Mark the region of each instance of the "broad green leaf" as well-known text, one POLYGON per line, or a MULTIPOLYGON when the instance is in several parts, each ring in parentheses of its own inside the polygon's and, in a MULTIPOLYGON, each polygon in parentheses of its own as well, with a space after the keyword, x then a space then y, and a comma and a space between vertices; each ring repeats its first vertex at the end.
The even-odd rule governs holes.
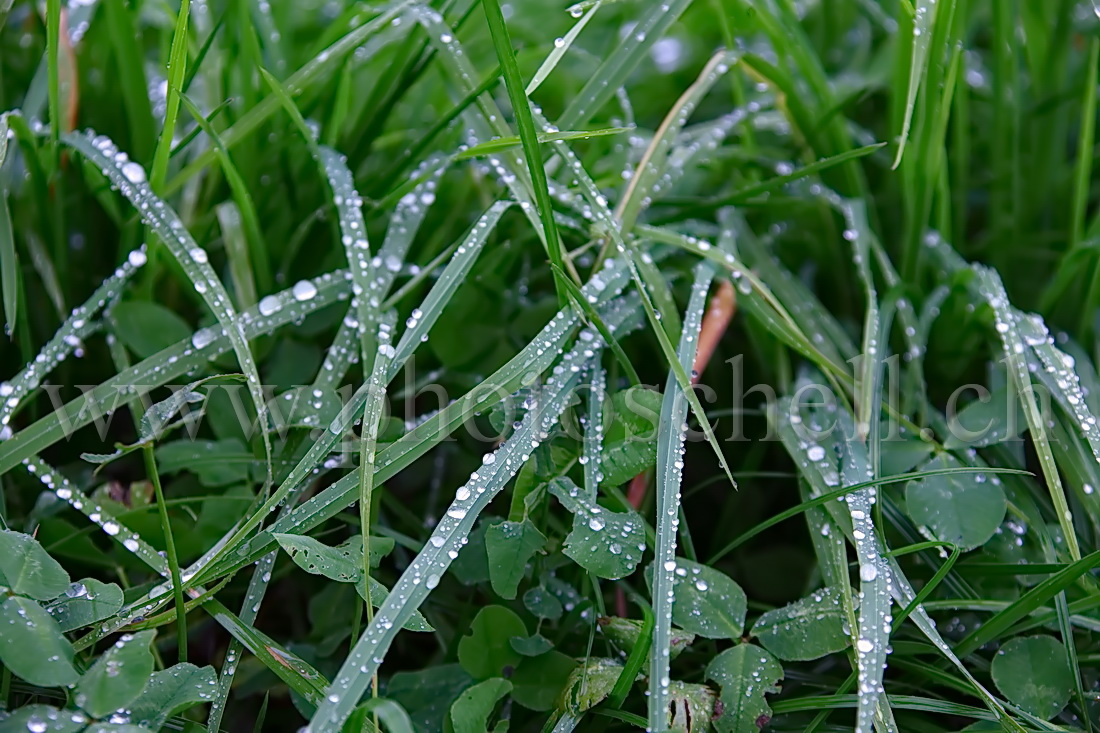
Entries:
MULTIPOLYGON (((300 568, 311 574, 322 576, 338 582, 354 584, 359 595, 366 600, 368 583, 364 583, 362 536, 357 535, 339 546, 331 547, 313 538, 301 535, 275 534, 276 540, 300 568)), ((389 595, 389 590, 373 577, 369 577, 369 597, 372 607, 379 608, 389 595)), ((378 558, 389 552, 393 545, 393 540, 388 538, 371 538, 371 564, 376 566, 378 558)), ((418 610, 406 623, 404 628, 415 631, 432 631, 431 627, 418 610)))
POLYGON ((760 729, 766 726, 772 715, 765 696, 779 692, 778 682, 785 676, 781 665, 766 651, 751 644, 740 644, 719 654, 706 667, 706 678, 720 684, 722 712, 713 722, 715 729, 722 733, 742 733, 760 729))
POLYGON ((159 470, 166 475, 188 470, 195 475, 201 484, 208 487, 219 487, 247 481, 251 473, 251 466, 258 461, 244 444, 234 438, 222 440, 191 440, 186 438, 165 443, 157 447, 156 452, 159 470))
POLYGON ((55 598, 65 592, 70 583, 69 576, 59 563, 50 556, 36 539, 29 535, 11 530, 0 530, 0 585, 5 585, 14 593, 45 601, 55 598))
POLYGON ((672 622, 687 632, 706 638, 721 639, 736 639, 742 635, 747 607, 746 595, 737 583, 720 571, 679 557, 673 563, 671 569, 674 575, 674 595, 672 611, 672 622))
POLYGON ((668 721, 669 730, 675 733, 704 733, 710 729, 710 723, 715 713, 715 704, 717 696, 714 690, 707 685, 686 683, 678 681, 670 681, 669 692, 670 701, 668 721))
POLYGON ((166 720, 196 705, 213 701, 217 688, 217 676, 214 669, 209 666, 200 668, 188 663, 181 663, 152 674, 146 687, 129 706, 131 722, 156 730, 163 726, 166 720))
POLYGON ((131 634, 126 634, 105 651, 81 678, 76 688, 74 702, 94 718, 102 718, 117 710, 127 707, 141 694, 148 684, 154 667, 154 658, 149 648, 156 631, 149 630, 131 634))
POLYGON ((457 664, 443 664, 412 672, 398 672, 391 677, 385 694, 402 706, 408 713, 418 731, 443 730, 451 704, 474 680, 457 664))
POLYGON ((529 637, 511 637, 510 642, 513 649, 524 657, 533 657, 538 656, 552 649, 554 643, 540 634, 539 633, 529 637))
POLYGON ((517 704, 532 710, 543 712, 553 709, 557 704, 567 680, 577 665, 576 660, 555 649, 534 657, 525 657, 520 663, 511 679, 513 685, 512 698, 517 704))
POLYGON ((87 715, 80 711, 62 710, 46 705, 27 705, 12 712, 11 716, 0 722, 0 726, 6 731, 26 731, 34 733, 73 733, 84 730, 89 720, 87 715))
POLYGON ((642 519, 635 512, 614 512, 598 505, 568 478, 561 478, 550 482, 550 491, 573 515, 573 527, 565 541, 564 553, 590 572, 600 577, 611 579, 622 578, 632 573, 640 560, 645 549, 645 534, 642 519))
POLYGON ((610 694, 624 667, 617 659, 591 658, 584 662, 573 671, 566 684, 562 702, 563 709, 574 714, 586 711, 601 702, 610 694))
POLYGON ((74 651, 71 644, 65 639, 55 620, 35 601, 22 597, 14 596, 8 598, 0 608, 0 659, 13 674, 32 684, 44 687, 69 686, 78 680, 79 675, 73 665, 74 651))
POLYGON ((45 609, 57 622, 62 631, 67 632, 90 625, 114 615, 122 608, 124 599, 122 589, 114 583, 104 583, 91 577, 71 584, 61 596, 45 609))
POLYGON ((523 596, 523 602, 526 609, 538 618, 550 620, 557 620, 562 616, 563 610, 562 602, 551 592, 547 588, 540 586, 527 590, 523 596))
POLYGON ((810 661, 849 647, 850 638, 845 629, 846 616, 839 594, 830 588, 825 589, 780 608, 766 612, 756 621, 751 630, 751 635, 772 654, 785 661, 810 661))
POLYGON ((358 733, 377 729, 370 721, 376 719, 386 733, 414 733, 414 727, 407 711, 398 703, 392 699, 373 697, 358 707, 354 713, 349 718, 343 730, 347 733, 358 733))
POLYGON ((488 559, 490 581, 495 592, 502 597, 510 600, 515 599, 519 582, 522 580, 527 563, 546 544, 546 538, 530 520, 526 519, 521 522, 502 521, 490 526, 485 532, 485 547, 488 559))
MULTIPOLYGON (((907 511, 917 525, 928 527, 937 539, 954 544, 965 551, 984 544, 995 534, 1004 518, 1007 505, 1006 497, 998 476, 978 473, 959 473, 926 477, 908 484, 905 494, 907 511)), ((952 468, 962 465, 949 454, 942 454, 925 465, 922 470, 952 468)))
POLYGON ((451 705, 448 717, 453 733, 483 733, 490 730, 488 722, 497 703, 512 690, 512 683, 502 678, 491 678, 466 689, 451 705))
POLYGON ((523 657, 511 647, 511 637, 526 637, 528 632, 522 620, 514 612, 502 606, 490 605, 481 609, 470 624, 469 632, 459 640, 457 652, 459 663, 473 678, 481 680, 502 676, 507 668, 514 668, 523 657))
POLYGON ((1028 427, 1021 400, 1010 387, 1005 387, 992 392, 986 400, 977 399, 968 404, 949 420, 944 445, 948 450, 985 447, 1018 437, 1028 427))
POLYGON ((662 397, 660 393, 641 387, 633 387, 611 395, 611 422, 606 425, 601 454, 602 483, 606 485, 619 485, 629 480, 639 473, 653 467, 656 461, 657 439, 657 423, 660 413, 662 397))
POLYGON ((147 358, 176 343, 191 336, 192 330, 184 320, 173 311, 158 303, 143 301, 125 301, 112 308, 111 315, 117 335, 128 348, 139 358, 147 358))
POLYGON ((1073 674, 1069 666, 1064 645, 1054 637, 1043 635, 1014 638, 999 649, 992 662, 991 675, 997 687, 1008 699, 1028 712, 1044 720, 1051 720, 1063 710, 1070 699, 1074 685, 1073 674))

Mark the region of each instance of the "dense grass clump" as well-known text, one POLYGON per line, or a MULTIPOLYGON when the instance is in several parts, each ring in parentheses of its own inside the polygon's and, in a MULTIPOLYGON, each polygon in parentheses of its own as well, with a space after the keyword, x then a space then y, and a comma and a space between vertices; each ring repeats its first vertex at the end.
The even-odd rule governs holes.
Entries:
POLYGON ((249 0, 0 0, 0 467, 0 730, 558 731, 1092 731, 1100 722, 1100 373, 1100 209, 1093 183, 1100 7, 1070 0, 590 0, 570 7, 539 1, 253 2, 249 0))

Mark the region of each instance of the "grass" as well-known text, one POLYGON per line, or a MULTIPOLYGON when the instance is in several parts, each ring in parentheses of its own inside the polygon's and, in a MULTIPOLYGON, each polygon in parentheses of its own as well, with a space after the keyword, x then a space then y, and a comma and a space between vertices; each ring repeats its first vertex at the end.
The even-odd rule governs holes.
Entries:
POLYGON ((0 703, 5 726, 33 730, 62 710, 82 727, 125 721, 151 730, 560 731, 1092 731, 1099 723, 1100 413, 1100 208, 1094 172, 1100 21, 1092 2, 968 0, 731 0, 557 4, 462 0, 382 3, 0 2, 0 376, 0 703))

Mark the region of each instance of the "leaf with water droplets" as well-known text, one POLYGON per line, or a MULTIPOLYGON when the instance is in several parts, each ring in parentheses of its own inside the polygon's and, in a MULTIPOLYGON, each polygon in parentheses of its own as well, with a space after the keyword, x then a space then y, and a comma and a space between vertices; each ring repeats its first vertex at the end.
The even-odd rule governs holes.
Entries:
POLYGON ((850 644, 850 638, 845 628, 846 616, 839 594, 834 589, 827 588, 780 608, 765 612, 754 624, 750 633, 769 651, 784 661, 810 661, 847 648, 850 644))
POLYGON ((140 695, 147 685, 154 666, 150 645, 155 635, 155 631, 148 630, 132 634, 126 634, 105 651, 82 677, 76 688, 74 699, 78 706, 96 718, 102 718, 119 709, 126 707, 140 695))
POLYGON ((196 705, 211 701, 215 695, 217 682, 215 670, 211 666, 200 667, 187 663, 181 663, 160 671, 154 672, 144 690, 129 706, 131 722, 157 731, 170 718, 196 705))
POLYGON ((522 580, 527 563, 545 544, 546 538, 528 518, 520 522, 502 521, 488 527, 485 536, 485 549, 488 557, 490 581, 495 592, 502 597, 510 600, 516 597, 518 584, 522 580))
POLYGON ((84 730, 88 722, 87 716, 78 711, 62 710, 46 705, 28 705, 12 711, 11 715, 2 721, 5 730, 12 731, 27 731, 31 733, 73 733, 84 730))
POLYGON ((575 669, 566 683, 562 701, 564 709, 575 714, 590 709, 602 701, 610 694, 623 670, 622 662, 614 659, 598 658, 590 658, 575 669))
POLYGON ((742 635, 747 608, 747 598, 740 586, 725 574, 713 568, 678 557, 669 567, 674 577, 674 597, 672 611, 672 622, 686 631, 706 638, 721 639, 736 639, 742 635))
POLYGON ((16 676, 32 684, 44 687, 68 686, 76 682, 79 676, 72 663, 74 652, 71 644, 65 639, 56 621, 35 601, 18 596, 11 596, 0 607, 0 660, 16 676))
POLYGON ((670 700, 668 720, 668 729, 674 733, 705 733, 710 730, 710 725, 714 715, 717 696, 713 689, 707 685, 699 684, 691 684, 673 680, 669 686, 669 696, 670 700))
MULTIPOLYGON (((363 578, 363 560, 362 535, 357 535, 340 546, 331 547, 311 537, 288 534, 274 534, 275 539, 299 567, 311 574, 319 575, 338 582, 354 584, 359 595, 365 599, 367 595, 367 586, 363 578)), ((387 588, 373 577, 369 577, 369 595, 372 607, 378 608, 385 600, 389 592, 387 588)), ((376 565, 376 559, 389 552, 393 545, 393 540, 386 538, 371 538, 371 564, 376 565)), ((415 631, 432 631, 431 627, 420 613, 416 612, 405 624, 405 628, 415 631)))
POLYGON ((104 583, 91 577, 73 583, 59 598, 45 608, 57 621, 62 631, 66 632, 87 626, 115 615, 123 606, 124 599, 122 589, 114 583, 104 583))
MULTIPOLYGON (((905 494, 907 512, 917 525, 928 527, 937 539, 954 544, 963 550, 969 550, 984 544, 997 532, 1005 515, 1007 504, 1005 493, 997 476, 978 473, 957 473, 926 477, 908 484, 905 494)), ((941 454, 923 466, 921 470, 947 469, 962 465, 950 454, 941 454)))
POLYGON ((662 395, 656 391, 642 387, 632 387, 614 394, 611 399, 610 424, 606 426, 601 453, 601 466, 604 485, 616 486, 653 467, 656 461, 657 443, 657 424, 661 409, 662 395))
POLYGON ((634 511, 614 512, 597 504, 569 478, 559 478, 550 483, 549 490, 573 515, 573 527, 565 541, 564 553, 588 571, 600 577, 611 579, 618 579, 631 574, 641 559, 645 546, 644 523, 634 511))
POLYGON ((564 609, 560 600, 547 588, 541 586, 527 590, 523 596, 523 602, 526 609, 539 619, 556 620, 561 617, 564 609))
POLYGON ((778 682, 784 678, 782 666, 766 651, 752 644, 741 644, 724 651, 713 659, 706 668, 706 678, 718 683, 721 687, 720 700, 722 704, 722 713, 712 721, 719 733, 743 733, 763 728, 771 718, 772 713, 765 696, 779 692, 778 682))
POLYGON ((527 629, 520 617, 506 607, 492 604, 481 609, 470 624, 469 632, 459 640, 457 652, 459 663, 473 678, 482 680, 511 673, 507 668, 514 668, 521 660, 522 656, 511 647, 511 637, 527 637, 527 629))
POLYGON ((467 689, 452 703, 449 713, 449 719, 453 733, 483 733, 491 729, 488 722, 497 703, 511 691, 512 683, 500 677, 483 681, 467 689))
POLYGON ((1069 666, 1063 644, 1052 636, 1038 635, 1013 639, 999 649, 992 661, 991 674, 996 686, 1008 699, 1028 712, 1044 720, 1051 720, 1061 712, 1069 701, 1074 685, 1073 672, 1069 666))
POLYGON ((944 447, 950 450, 985 447, 1018 437, 1027 427, 1026 417, 1019 399, 1010 388, 1006 387, 993 391, 985 400, 977 399, 968 404, 949 420, 944 447))
POLYGON ((50 600, 59 596, 68 588, 70 581, 69 576, 59 563, 50 556, 36 539, 29 535, 11 530, 1 530, 0 535, 0 584, 9 587, 12 592, 39 600, 50 600))

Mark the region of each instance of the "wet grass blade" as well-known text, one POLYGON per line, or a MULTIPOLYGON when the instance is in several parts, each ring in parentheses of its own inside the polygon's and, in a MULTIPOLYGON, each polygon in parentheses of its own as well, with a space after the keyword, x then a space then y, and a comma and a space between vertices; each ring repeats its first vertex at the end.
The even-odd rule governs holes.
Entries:
POLYGON ((908 13, 912 7, 912 34, 911 53, 901 121, 901 128, 898 138, 898 147, 893 165, 896 169, 900 164, 906 147, 917 98, 928 64, 929 48, 932 40, 934 24, 940 12, 940 4, 933 0, 915 0, 915 7, 906 3, 899 4, 900 12, 908 13))
POLYGON ((311 729, 321 733, 337 732, 357 704, 397 633, 434 588, 457 554, 481 512, 528 459, 539 438, 560 416, 566 406, 566 399, 578 385, 585 369, 591 364, 583 355, 589 342, 585 341, 563 357, 563 370, 549 381, 539 396, 537 407, 526 414, 520 426, 500 448, 486 455, 481 468, 472 474, 468 483, 458 489, 452 502, 428 542, 399 579, 337 674, 327 695, 310 722, 311 729))
MULTIPOLYGON (((669 675, 673 590, 676 583, 676 543, 679 519, 684 449, 687 426, 688 401, 685 394, 691 387, 683 387, 675 374, 670 372, 666 381, 658 430, 656 478, 656 534, 654 550, 652 599, 654 622, 650 663, 648 701, 648 729, 658 731, 667 727, 669 703, 669 675)), ((697 265, 690 301, 685 311, 681 336, 676 356, 682 371, 689 370, 694 364, 699 332, 707 303, 707 294, 716 269, 712 264, 704 262, 697 265)))
MULTIPOLYGON (((14 333, 17 324, 20 281, 20 271, 8 201, 8 194, 6 190, 0 190, 0 288, 5 318, 5 334, 10 339, 14 333)), ((7 125, 0 125, 0 135, 7 136, 7 125)))
MULTIPOLYGON (((555 221, 538 135, 535 128, 529 100, 526 95, 505 20, 498 0, 482 0, 496 54, 500 63, 533 185, 535 199, 543 226, 543 237, 550 261, 557 268, 562 269, 567 255, 555 221)), ((560 275, 555 274, 555 282, 560 307, 565 307, 568 302, 567 293, 558 279, 560 275)))
POLYGON ((1071 559, 1081 560, 1081 552, 1072 519, 1072 514, 1065 495, 1057 464, 1050 446, 1047 430, 1047 416, 1043 415, 1037 402, 1025 356, 1026 346, 1021 336, 1016 314, 1011 306, 999 276, 993 270, 975 265, 974 269, 977 277, 977 285, 982 295, 993 309, 995 317, 995 329, 1002 343, 1009 377, 1021 401, 1059 524, 1065 538, 1071 559))
MULTIPOLYGON (((165 202, 156 196, 146 179, 144 169, 138 164, 127 159, 109 139, 85 134, 69 133, 64 138, 64 142, 80 152, 101 169, 130 201, 148 225, 169 249, 228 337, 241 367, 247 378, 247 383, 260 424, 267 424, 267 409, 257 366, 244 333, 245 329, 222 283, 208 262, 207 252, 199 247, 177 215, 165 202)), ((271 477, 271 444, 267 431, 261 431, 270 483, 271 477)))
POLYGON ((169 53, 168 72, 168 87, 164 125, 155 150, 149 180, 153 191, 166 194, 164 187, 180 104, 179 95, 186 73, 190 0, 181 0, 180 7, 176 17, 174 31, 169 53))
POLYGON ((564 36, 554 41, 554 48, 540 66, 525 89, 525 93, 528 97, 533 94, 554 69, 570 48, 580 33, 600 8, 601 2, 597 0, 577 21, 564 36))

